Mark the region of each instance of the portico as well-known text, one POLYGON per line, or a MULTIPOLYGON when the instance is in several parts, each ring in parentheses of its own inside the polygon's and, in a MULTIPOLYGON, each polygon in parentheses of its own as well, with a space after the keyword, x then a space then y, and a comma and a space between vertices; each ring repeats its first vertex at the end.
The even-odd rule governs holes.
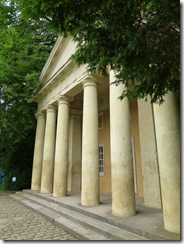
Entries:
MULTIPOLYGON (((118 100, 117 98, 126 87, 122 85, 116 86, 110 84, 114 81, 114 71, 110 71, 109 76, 105 77, 97 73, 93 74, 88 72, 85 65, 79 67, 69 59, 75 49, 75 45, 70 38, 59 37, 44 67, 40 77, 40 83, 33 100, 38 103, 37 124, 33 165, 31 190, 39 190, 41 194, 50 193, 55 197, 66 197, 72 192, 78 192, 81 196, 81 206, 95 206, 100 204, 100 193, 112 193, 112 215, 123 217, 136 215, 135 195, 142 197, 145 205, 161 209, 165 200, 162 180, 165 175, 160 173, 160 164, 164 165, 162 155, 159 136, 161 132, 156 127, 163 123, 158 118, 160 113, 157 107, 153 108, 150 102, 138 101, 118 100)), ((179 180, 178 175, 179 169, 179 149, 174 148, 178 163, 176 166, 171 162, 172 168, 178 180, 170 181, 177 193, 177 203, 179 203, 179 180)), ((179 210, 172 206, 168 208, 173 213, 172 218, 177 224, 176 228, 170 227, 167 223, 164 227, 170 231, 179 232, 179 210)), ((179 129, 175 127, 172 131, 177 134, 179 129)), ((173 123, 168 130, 172 130, 173 123)), ((172 220, 167 218, 166 223, 172 220)), ((171 191, 175 190, 171 186, 171 191)))

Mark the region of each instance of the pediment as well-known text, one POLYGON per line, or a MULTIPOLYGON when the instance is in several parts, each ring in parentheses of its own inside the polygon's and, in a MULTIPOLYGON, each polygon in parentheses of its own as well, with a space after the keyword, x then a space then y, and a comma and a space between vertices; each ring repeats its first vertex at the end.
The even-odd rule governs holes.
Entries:
MULTIPOLYGON (((64 38, 66 37, 58 37, 58 38, 46 62, 40 75, 39 82, 38 86, 34 94, 33 101, 38 103, 38 108, 41 112, 46 108, 48 104, 52 104, 57 101, 57 100, 61 95, 63 96, 74 97, 81 92, 82 92, 83 88, 82 82, 86 79, 94 79, 100 83, 108 79, 97 73, 91 74, 87 68, 87 64, 80 65, 80 66, 71 60, 71 55, 75 53, 76 48, 76 44, 70 37, 64 38)), ((103 93, 107 90, 103 88, 102 91, 103 93)), ((99 93, 100 92, 101 85, 98 89, 99 93)), ((105 85, 108 83, 104 83, 105 85)))
POLYGON ((43 87, 47 85, 48 81, 49 82, 55 77, 63 70, 67 68, 68 70, 71 66, 72 67, 70 58, 71 56, 75 51, 76 45, 70 37, 65 38, 65 37, 60 36, 57 40, 45 64, 40 75, 39 80, 39 84, 36 93, 38 93, 43 87))

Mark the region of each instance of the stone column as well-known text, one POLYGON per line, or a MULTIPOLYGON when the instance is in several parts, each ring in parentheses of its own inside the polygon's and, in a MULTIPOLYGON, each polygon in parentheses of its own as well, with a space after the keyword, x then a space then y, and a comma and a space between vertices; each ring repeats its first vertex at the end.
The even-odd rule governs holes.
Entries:
POLYGON ((176 101, 173 93, 169 92, 164 98, 165 101, 162 105, 154 104, 154 108, 155 124, 157 145, 160 174, 161 188, 163 208, 164 222, 164 226, 166 230, 173 232, 180 233, 180 130, 179 105, 176 101))
POLYGON ((98 139, 98 115, 97 86, 94 80, 89 79, 83 82, 84 89, 83 104, 83 124, 82 147, 82 181, 81 204, 85 206, 99 205, 99 172, 98 139))
POLYGON ((149 97, 147 102, 142 99, 139 99, 138 102, 139 125, 140 142, 141 150, 141 158, 143 177, 144 199, 145 206, 146 205, 151 207, 162 208, 161 199, 160 180, 159 173, 158 160, 157 153, 156 140, 154 124, 153 109, 153 107, 150 101, 149 97))
MULTIPOLYGON (((129 104, 128 99, 124 98, 121 102, 118 98, 126 88, 124 84, 120 84, 116 87, 114 84, 110 84, 110 135, 111 157, 111 170, 112 192, 112 214, 116 216, 132 216, 136 214, 135 207, 134 180, 133 165, 131 138, 130 117, 129 104)), ((111 69, 110 74, 110 83, 114 81, 114 73, 111 69)))
POLYGON ((56 197, 63 197, 67 195, 67 177, 68 157, 68 138, 69 118, 69 103, 67 98, 63 96, 59 99, 58 104, 58 119, 57 123, 56 144, 55 154, 54 173, 54 179, 53 196, 56 197))
POLYGON ((43 161, 42 171, 41 186, 41 193, 52 193, 53 189, 53 180, 54 160, 55 147, 56 121, 56 112, 55 108, 51 105, 49 105, 47 109, 46 125, 45 136, 44 144, 43 161))
POLYGON ((45 134, 45 113, 41 112, 38 112, 36 115, 37 121, 37 125, 35 142, 34 155, 33 160, 32 177, 31 190, 40 190, 41 182, 42 161, 43 157, 44 136, 45 134))
POLYGON ((70 115, 69 122, 69 142, 68 161, 68 191, 75 192, 80 192, 81 188, 81 172, 82 144, 82 111, 72 110, 70 115))

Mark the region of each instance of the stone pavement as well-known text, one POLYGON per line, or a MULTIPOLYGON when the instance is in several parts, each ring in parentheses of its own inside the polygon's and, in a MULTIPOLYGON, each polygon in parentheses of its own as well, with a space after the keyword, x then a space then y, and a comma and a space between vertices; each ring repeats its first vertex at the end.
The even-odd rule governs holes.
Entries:
POLYGON ((78 240, 77 238, 62 229, 49 221, 47 219, 24 206, 13 200, 6 194, 0 194, 0 240, 78 240))

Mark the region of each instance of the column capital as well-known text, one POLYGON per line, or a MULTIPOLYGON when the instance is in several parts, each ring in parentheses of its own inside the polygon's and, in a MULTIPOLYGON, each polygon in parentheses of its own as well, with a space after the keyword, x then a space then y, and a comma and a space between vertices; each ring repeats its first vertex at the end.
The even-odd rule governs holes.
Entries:
POLYGON ((56 113, 56 107, 50 104, 49 104, 46 109, 46 113, 52 112, 56 113))
POLYGON ((68 96, 62 96, 64 95, 61 96, 57 99, 58 105, 65 103, 63 104, 69 104, 70 101, 71 103, 74 99, 73 98, 68 96))
POLYGON ((84 88, 88 86, 93 86, 97 87, 97 80, 95 78, 90 77, 86 78, 86 79, 82 81, 83 87, 84 88))
POLYGON ((35 115, 36 119, 45 119, 46 114, 44 113, 46 112, 38 111, 40 112, 36 112, 35 115))

